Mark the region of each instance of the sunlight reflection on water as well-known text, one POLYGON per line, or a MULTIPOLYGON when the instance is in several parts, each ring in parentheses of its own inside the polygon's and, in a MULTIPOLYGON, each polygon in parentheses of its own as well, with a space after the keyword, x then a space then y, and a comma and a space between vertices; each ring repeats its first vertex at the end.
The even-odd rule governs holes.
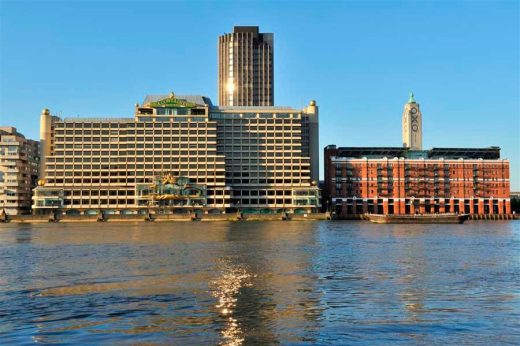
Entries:
POLYGON ((221 332, 223 338, 222 345, 235 346, 241 345, 245 339, 241 328, 237 320, 233 315, 234 310, 238 299, 237 296, 242 287, 252 287, 252 280, 253 276, 244 268, 238 265, 233 264, 230 259, 223 259, 218 262, 218 270, 221 274, 218 278, 210 283, 213 296, 219 299, 215 307, 219 311, 220 315, 226 319, 226 323, 225 327, 221 332))

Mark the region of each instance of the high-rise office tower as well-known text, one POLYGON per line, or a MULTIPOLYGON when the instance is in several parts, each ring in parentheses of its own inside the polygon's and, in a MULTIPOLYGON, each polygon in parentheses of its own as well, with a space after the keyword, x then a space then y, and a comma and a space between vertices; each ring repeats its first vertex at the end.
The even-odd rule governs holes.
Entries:
POLYGON ((255 26, 235 26, 233 33, 225 34, 219 37, 219 106, 273 106, 274 102, 273 47, 273 33, 259 33, 259 28, 255 26))
POLYGON ((419 104, 415 101, 413 92, 411 93, 408 101, 405 105, 402 117, 402 132, 403 146, 409 148, 413 150, 422 150, 422 114, 419 107, 419 104))

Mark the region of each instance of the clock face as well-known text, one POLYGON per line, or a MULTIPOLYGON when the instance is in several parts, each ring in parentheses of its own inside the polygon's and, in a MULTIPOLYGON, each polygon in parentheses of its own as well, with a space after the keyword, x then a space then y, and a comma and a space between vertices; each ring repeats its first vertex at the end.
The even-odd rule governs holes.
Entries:
POLYGON ((414 115, 415 114, 417 113, 417 109, 416 108, 412 108, 411 111, 414 115))

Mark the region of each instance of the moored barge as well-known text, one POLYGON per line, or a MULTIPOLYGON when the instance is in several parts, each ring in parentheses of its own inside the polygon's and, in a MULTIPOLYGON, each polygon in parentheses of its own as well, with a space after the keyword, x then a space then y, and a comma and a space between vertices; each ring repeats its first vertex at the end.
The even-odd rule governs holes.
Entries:
POLYGON ((469 214, 422 214, 404 215, 400 215, 392 214, 394 215, 374 214, 366 214, 366 218, 370 221, 374 223, 385 224, 389 223, 404 224, 462 224, 469 218, 469 214))

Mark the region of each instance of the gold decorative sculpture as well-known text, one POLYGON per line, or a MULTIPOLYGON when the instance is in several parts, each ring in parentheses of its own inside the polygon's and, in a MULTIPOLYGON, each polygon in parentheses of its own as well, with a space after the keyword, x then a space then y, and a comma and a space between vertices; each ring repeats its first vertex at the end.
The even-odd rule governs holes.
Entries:
POLYGON ((163 184, 172 184, 172 185, 176 183, 177 180, 178 179, 170 174, 167 174, 163 176, 162 179, 163 184))

